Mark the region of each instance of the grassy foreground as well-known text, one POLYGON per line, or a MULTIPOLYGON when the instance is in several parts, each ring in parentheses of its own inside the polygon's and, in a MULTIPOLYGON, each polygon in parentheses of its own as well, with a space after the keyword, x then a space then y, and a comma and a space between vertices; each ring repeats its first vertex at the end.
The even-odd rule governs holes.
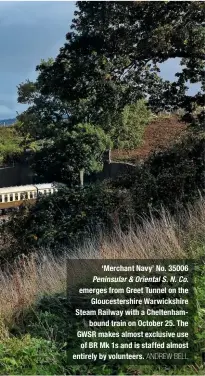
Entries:
MULTIPOLYGON (((69 250, 65 250, 64 255, 56 258, 42 250, 41 255, 33 254, 28 257, 23 256, 16 261, 11 270, 1 270, 0 275, 0 374, 27 375, 31 374, 48 375, 88 374, 92 375, 99 374, 118 374, 122 375, 129 374, 155 375, 168 374, 182 374, 186 375, 195 374, 203 375, 204 371, 201 359, 201 353, 205 347, 205 265, 201 274, 196 276, 196 293, 198 308, 196 320, 197 345, 200 350, 199 357, 193 365, 189 367, 163 369, 156 365, 139 367, 124 366, 120 368, 110 369, 108 364, 101 369, 91 364, 89 367, 72 367, 67 364, 66 349, 70 345, 66 333, 66 319, 67 315, 66 298, 66 265, 65 260, 69 255, 69 250)), ((201 198, 194 206, 190 206, 175 218, 171 217, 167 212, 162 213, 161 219, 145 220, 143 226, 132 229, 125 235, 119 229, 114 232, 112 238, 108 238, 102 235, 102 239, 97 248, 94 241, 90 240, 85 244, 84 249, 76 249, 76 257, 82 258, 153 259, 189 258, 201 259, 204 263, 205 247, 205 200, 201 198)))

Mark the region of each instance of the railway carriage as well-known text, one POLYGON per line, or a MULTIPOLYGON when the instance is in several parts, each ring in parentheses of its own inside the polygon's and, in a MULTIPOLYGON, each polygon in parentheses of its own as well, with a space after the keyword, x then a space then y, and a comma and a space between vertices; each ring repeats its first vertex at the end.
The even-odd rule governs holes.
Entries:
POLYGON ((49 195, 54 193, 58 189, 51 183, 46 183, 44 184, 29 185, 21 186, 16 186, 10 187, 0 188, 0 210, 3 209, 7 209, 17 207, 19 206, 26 200, 33 202, 40 196, 43 195, 49 195))

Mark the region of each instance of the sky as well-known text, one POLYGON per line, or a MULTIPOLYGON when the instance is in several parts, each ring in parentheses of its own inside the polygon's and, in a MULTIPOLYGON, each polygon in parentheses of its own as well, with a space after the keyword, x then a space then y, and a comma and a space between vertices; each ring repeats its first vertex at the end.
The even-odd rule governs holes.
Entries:
MULTIPOLYGON (((47 59, 50 57, 56 57, 60 48, 65 44, 65 36, 69 29, 73 18, 75 6, 75 2, 71 1, 66 2, 58 1, 50 2, 42 1, 38 2, 30 1, 0 1, 0 120, 15 117, 17 112, 22 113, 28 106, 17 103, 17 86, 26 79, 35 80, 36 76, 35 68, 39 64, 41 59, 47 59)), ((169 61, 161 67, 162 76, 167 79, 174 80, 174 75, 178 67, 178 61, 169 61)), ((196 91, 192 88, 190 92, 196 91)))
POLYGON ((65 36, 69 29, 74 14, 75 2, 63 2, 59 1, 53 2, 13 2, 1 1, 0 4, 0 119, 12 118, 16 116, 16 111, 21 112, 27 107, 17 103, 17 85, 28 79, 32 80, 36 78, 35 68, 39 64, 41 59, 46 59, 50 57, 56 57, 60 48, 65 44, 65 36))

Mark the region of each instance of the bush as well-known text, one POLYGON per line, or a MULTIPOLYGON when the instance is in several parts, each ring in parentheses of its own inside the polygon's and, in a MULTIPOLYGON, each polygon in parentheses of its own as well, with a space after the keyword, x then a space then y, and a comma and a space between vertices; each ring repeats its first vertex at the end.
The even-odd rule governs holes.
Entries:
POLYGON ((13 161, 18 154, 22 153, 23 149, 22 142, 22 137, 19 136, 14 128, 15 127, 0 127, 0 164, 7 163, 7 159, 9 161, 13 161))
POLYGON ((111 190, 108 183, 102 183, 82 188, 78 187, 74 188, 59 188, 59 191, 51 196, 43 197, 38 200, 35 206, 22 206, 19 210, 4 227, 4 233, 17 240, 14 246, 15 251, 18 243, 20 250, 16 253, 23 252, 28 253, 33 248, 49 247, 56 250, 59 249, 59 245, 73 246, 77 243, 84 241, 85 237, 97 236, 104 227, 108 231, 113 229, 113 227, 119 224, 119 218, 122 226, 127 224, 132 210, 132 204, 127 196, 123 192, 111 190))
POLYGON ((111 131, 111 137, 115 148, 122 149, 120 148, 127 149, 133 149, 141 144, 145 128, 151 118, 151 111, 147 108, 145 100, 139 100, 137 103, 125 106, 116 124, 111 131))
POLYGON ((166 152, 161 152, 152 156, 142 165, 137 168, 134 175, 122 178, 112 184, 105 182, 79 188, 61 188, 57 194, 39 199, 36 205, 30 208, 25 206, 6 224, 4 232, 12 238, 16 239, 15 252, 17 249, 16 245, 20 243, 20 252, 43 247, 50 247, 56 251, 64 245, 71 247, 87 238, 99 235, 102 229, 108 232, 118 225, 125 231, 132 220, 138 221, 146 215, 160 213, 163 205, 172 213, 181 208, 187 203, 193 201, 205 192, 205 138, 200 136, 190 136, 166 152))
POLYGON ((136 179, 134 189, 136 211, 143 210, 147 208, 159 210, 162 204, 171 211, 177 208, 181 208, 184 204, 194 200, 199 196, 199 191, 204 194, 205 184, 205 140, 195 137, 189 137, 180 144, 165 152, 154 155, 145 163, 136 179))
POLYGON ((107 136, 101 128, 87 123, 83 124, 78 124, 74 126, 68 131, 60 132, 53 142, 45 142, 43 148, 35 152, 31 165, 33 169, 42 181, 57 181, 72 186, 79 184, 79 171, 83 169, 87 173, 94 171, 99 171, 102 167, 102 156, 105 149, 111 146, 111 141, 109 136, 107 136))
POLYGON ((29 333, 32 337, 45 339, 45 340, 57 342, 62 345, 66 343, 68 339, 68 311, 69 305, 66 293, 59 293, 57 294, 49 295, 45 295, 38 300, 35 304, 34 308, 28 309, 26 313, 24 312, 22 319, 22 321, 19 315, 15 323, 11 328, 9 332, 15 335, 24 334, 29 333))
POLYGON ((62 366, 64 353, 60 355, 60 353, 54 343, 43 339, 31 338, 30 335, 27 335, 22 338, 16 338, 16 337, 5 339, 3 343, 0 344, 0 370, 1 374, 10 374, 17 375, 21 374, 32 375, 53 375, 54 373, 61 374, 64 372, 64 367, 62 366))
POLYGON ((136 168, 136 172, 132 176, 122 177, 114 184, 115 188, 125 188, 129 189, 131 194, 134 205, 134 209, 136 217, 146 215, 150 213, 161 211, 162 206, 170 210, 169 211, 174 212, 178 209, 182 208, 184 204, 194 201, 201 194, 205 193, 205 137, 193 135, 188 137, 168 150, 154 154, 140 166, 136 168))

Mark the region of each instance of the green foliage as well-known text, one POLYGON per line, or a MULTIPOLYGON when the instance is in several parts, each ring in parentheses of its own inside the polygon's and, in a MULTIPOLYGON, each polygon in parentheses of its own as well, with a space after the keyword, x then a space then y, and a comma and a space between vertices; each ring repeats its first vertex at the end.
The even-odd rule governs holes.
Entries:
POLYGON ((136 198, 136 212, 143 207, 149 209, 159 210, 162 205, 172 211, 189 202, 199 197, 199 190, 203 195, 205 192, 205 187, 204 174, 205 168, 204 153, 205 139, 191 136, 169 150, 152 156, 142 167, 140 173, 136 178, 134 189, 134 193, 136 198))
POLYGON ((22 142, 23 140, 16 131, 14 127, 0 127, 0 165, 5 160, 9 158, 12 160, 12 156, 20 153, 23 151, 23 147, 22 142))
POLYGON ((35 154, 32 167, 35 170, 39 177, 42 177, 43 181, 56 181, 66 183, 70 185, 74 183, 79 185, 79 171, 83 169, 87 173, 94 171, 98 171, 102 166, 102 157, 103 153, 111 144, 110 138, 106 136, 103 130, 90 124, 77 124, 69 130, 60 133, 53 142, 44 143, 44 146, 35 154))
POLYGON ((59 192, 49 197, 40 198, 35 206, 29 207, 25 206, 0 230, 16 240, 26 252, 29 248, 47 247, 58 248, 61 244, 69 245, 74 244, 80 240, 82 241, 93 234, 99 234, 99 230, 105 227, 107 232, 120 224, 124 230, 130 225, 130 221, 141 221, 144 215, 157 214, 161 211, 162 206, 174 213, 187 203, 192 202, 204 193, 204 173, 205 169, 204 162, 204 135, 188 137, 165 152, 161 152, 152 156, 143 164, 139 166, 128 176, 120 177, 117 181, 107 182, 85 186, 84 188, 78 187, 59 189, 59 192))
MULTIPOLYGON (((65 294, 56 294, 42 297, 31 311, 25 316, 23 323, 19 323, 18 327, 19 331, 18 335, 24 335, 24 338, 15 338, 5 339, 0 348, 0 362, 2 365, 1 371, 8 371, 13 374, 13 370, 22 374, 32 374, 32 372, 38 375, 41 370, 41 374, 68 374, 73 375, 80 374, 84 374, 97 375, 95 374, 108 375, 112 374, 121 375, 134 374, 138 373, 143 374, 183 375, 191 374, 196 375, 196 369, 194 366, 172 366, 167 363, 154 362, 150 365, 141 366, 137 365, 119 364, 115 362, 110 362, 104 366, 94 363, 87 362, 74 366, 70 364, 65 350, 74 349, 78 346, 79 340, 76 336, 77 325, 74 313, 65 294), (2 359, 7 359, 2 363, 2 359)), ((194 321, 195 326, 194 328, 196 336, 195 347, 199 355, 196 360, 196 364, 201 365, 200 353, 204 350, 204 338, 205 329, 204 324, 205 302, 204 298, 205 268, 202 260, 196 260, 195 273, 195 296, 197 303, 197 309, 194 321)), ((197 373, 202 376, 204 371, 201 367, 197 373)), ((78 301, 79 307, 85 308, 82 302, 78 301)))
MULTIPOLYGON (((17 129, 20 135, 23 135, 25 144, 31 146, 33 141, 36 152, 34 156, 32 167, 38 175, 44 181, 56 181, 76 185, 79 181, 79 170, 83 169, 87 172, 99 170, 102 165, 102 154, 106 148, 111 146, 110 137, 99 127, 85 121, 82 123, 75 123, 70 120, 69 105, 60 100, 55 96, 47 96, 41 93, 43 82, 40 75, 36 83, 28 81, 19 85, 18 89, 19 101, 23 103, 27 102, 30 106, 26 111, 18 116, 18 125, 17 129)), ((41 63, 45 70, 54 64, 50 61, 41 63)))
MULTIPOLYGON (((198 313, 195 318, 195 326, 197 327, 196 336, 197 337, 196 344, 197 348, 198 347, 199 351, 205 351, 205 297, 204 293, 205 283, 205 267, 203 258, 204 254, 203 252, 202 260, 201 261, 203 262, 198 263, 195 268, 195 287, 196 291, 197 303, 198 313)), ((203 251, 204 253, 204 248, 203 251)))
MULTIPOLYGON (((24 251, 24 253, 30 252, 32 248, 49 247, 59 253, 59 249, 64 250, 58 245, 63 245, 67 246, 82 242, 87 238, 100 235, 100 230, 104 228, 108 231, 118 224, 120 219, 122 226, 127 224, 132 213, 132 203, 127 196, 120 192, 109 189, 109 185, 105 183, 84 187, 83 189, 79 187, 73 188, 59 188, 59 191, 51 196, 44 197, 39 199, 35 206, 28 207, 28 206, 21 207, 19 212, 14 215, 1 231, 6 233, 17 241, 14 246, 15 253, 24 251), (20 249, 17 252, 18 244, 20 249)), ((4 255, 4 258, 14 256, 13 252, 9 255, 4 255)))
POLYGON ((137 103, 125 106, 121 114, 120 115, 116 125, 111 129, 111 133, 113 142, 115 148, 133 149, 139 146, 142 141, 143 136, 145 128, 151 118, 151 111, 147 107, 145 100, 139 100, 137 103))
POLYGON ((131 1, 127 3, 117 2, 102 2, 94 3, 90 1, 77 2, 77 9, 70 31, 66 36, 67 41, 59 53, 55 62, 46 68, 43 63, 37 67, 41 84, 41 92, 45 95, 52 95, 69 105, 71 116, 74 122, 83 122, 88 121, 94 124, 99 124, 107 130, 113 119, 127 104, 135 103, 138 99, 145 98, 149 95, 149 103, 155 111, 182 108, 191 113, 195 104, 203 106, 204 101, 202 91, 194 96, 188 96, 186 92, 189 80, 193 83, 199 82, 203 91, 204 85, 204 53, 205 39, 204 28, 202 24, 205 14, 205 5, 200 2, 173 3, 169 1, 148 3, 131 1), (158 64, 172 58, 180 58, 182 67, 176 74, 176 82, 163 81, 160 77, 158 64))
POLYGON ((205 139, 203 134, 190 135, 166 151, 155 153, 140 166, 136 167, 135 171, 128 176, 121 177, 112 185, 116 188, 125 188, 130 191, 132 198, 135 212, 137 219, 144 215, 149 215, 151 212, 156 214, 161 211, 162 205, 172 212, 181 209, 185 203, 192 202, 197 198, 205 193, 205 182, 204 178, 205 164, 204 156, 205 144, 205 139))
POLYGON ((26 313, 25 311, 21 320, 21 315, 17 316, 16 323, 10 327, 10 333, 15 336, 20 335, 26 335, 28 332, 32 337, 39 338, 58 343, 62 346, 67 342, 68 324, 67 317, 68 319, 68 308, 69 306, 67 298, 66 293, 62 292, 62 293, 50 295, 45 295, 35 302, 35 306, 31 309, 28 309, 26 313))
POLYGON ((31 104, 34 99, 36 95, 37 89, 36 84, 33 82, 27 79, 25 83, 21 83, 17 88, 18 90, 18 98, 20 103, 22 103, 27 104, 25 103, 31 104))
POLYGON ((16 337, 5 339, 0 345, 0 372, 3 374, 10 374, 17 375, 22 374, 27 375, 31 375, 35 374, 44 375, 62 374, 64 372, 64 368, 62 364, 63 355, 60 354, 55 344, 49 341, 42 339, 38 338, 31 338, 30 335, 27 335, 22 338, 14 338, 16 337))
POLYGON ((204 85, 204 47, 205 36, 202 24, 205 13, 205 6, 199 2, 153 2, 147 3, 131 1, 126 4, 119 2, 97 2, 77 2, 77 10, 71 27, 72 31, 66 35, 67 42, 54 60, 42 61, 37 68, 39 74, 35 83, 28 80, 18 86, 18 102, 29 104, 29 108, 18 117, 20 124, 19 131, 27 141, 42 140, 45 146, 36 156, 35 168, 37 173, 48 180, 55 179, 66 182, 71 180, 76 183, 76 170, 82 168, 89 170, 98 168, 99 158, 103 139, 99 142, 99 129, 94 153, 91 153, 91 145, 89 137, 81 137, 74 127, 83 126, 87 129, 85 133, 91 133, 95 139, 91 126, 99 126, 107 135, 111 135, 116 147, 134 148, 141 140, 144 128, 150 116, 142 100, 147 98, 149 106, 156 112, 168 109, 182 109, 191 113, 199 106, 204 106, 204 99, 201 91, 194 96, 187 96, 187 82, 200 83, 203 91, 204 85), (176 73, 176 82, 163 81, 159 74, 159 64, 171 58, 181 58, 182 70, 176 73), (79 142, 84 144, 82 158, 79 158, 79 142), (42 156, 44 163, 39 163, 42 156), (63 148, 68 151, 62 154, 63 148), (75 164, 72 155, 76 156, 75 164), (54 166, 52 175, 51 166, 54 166))

